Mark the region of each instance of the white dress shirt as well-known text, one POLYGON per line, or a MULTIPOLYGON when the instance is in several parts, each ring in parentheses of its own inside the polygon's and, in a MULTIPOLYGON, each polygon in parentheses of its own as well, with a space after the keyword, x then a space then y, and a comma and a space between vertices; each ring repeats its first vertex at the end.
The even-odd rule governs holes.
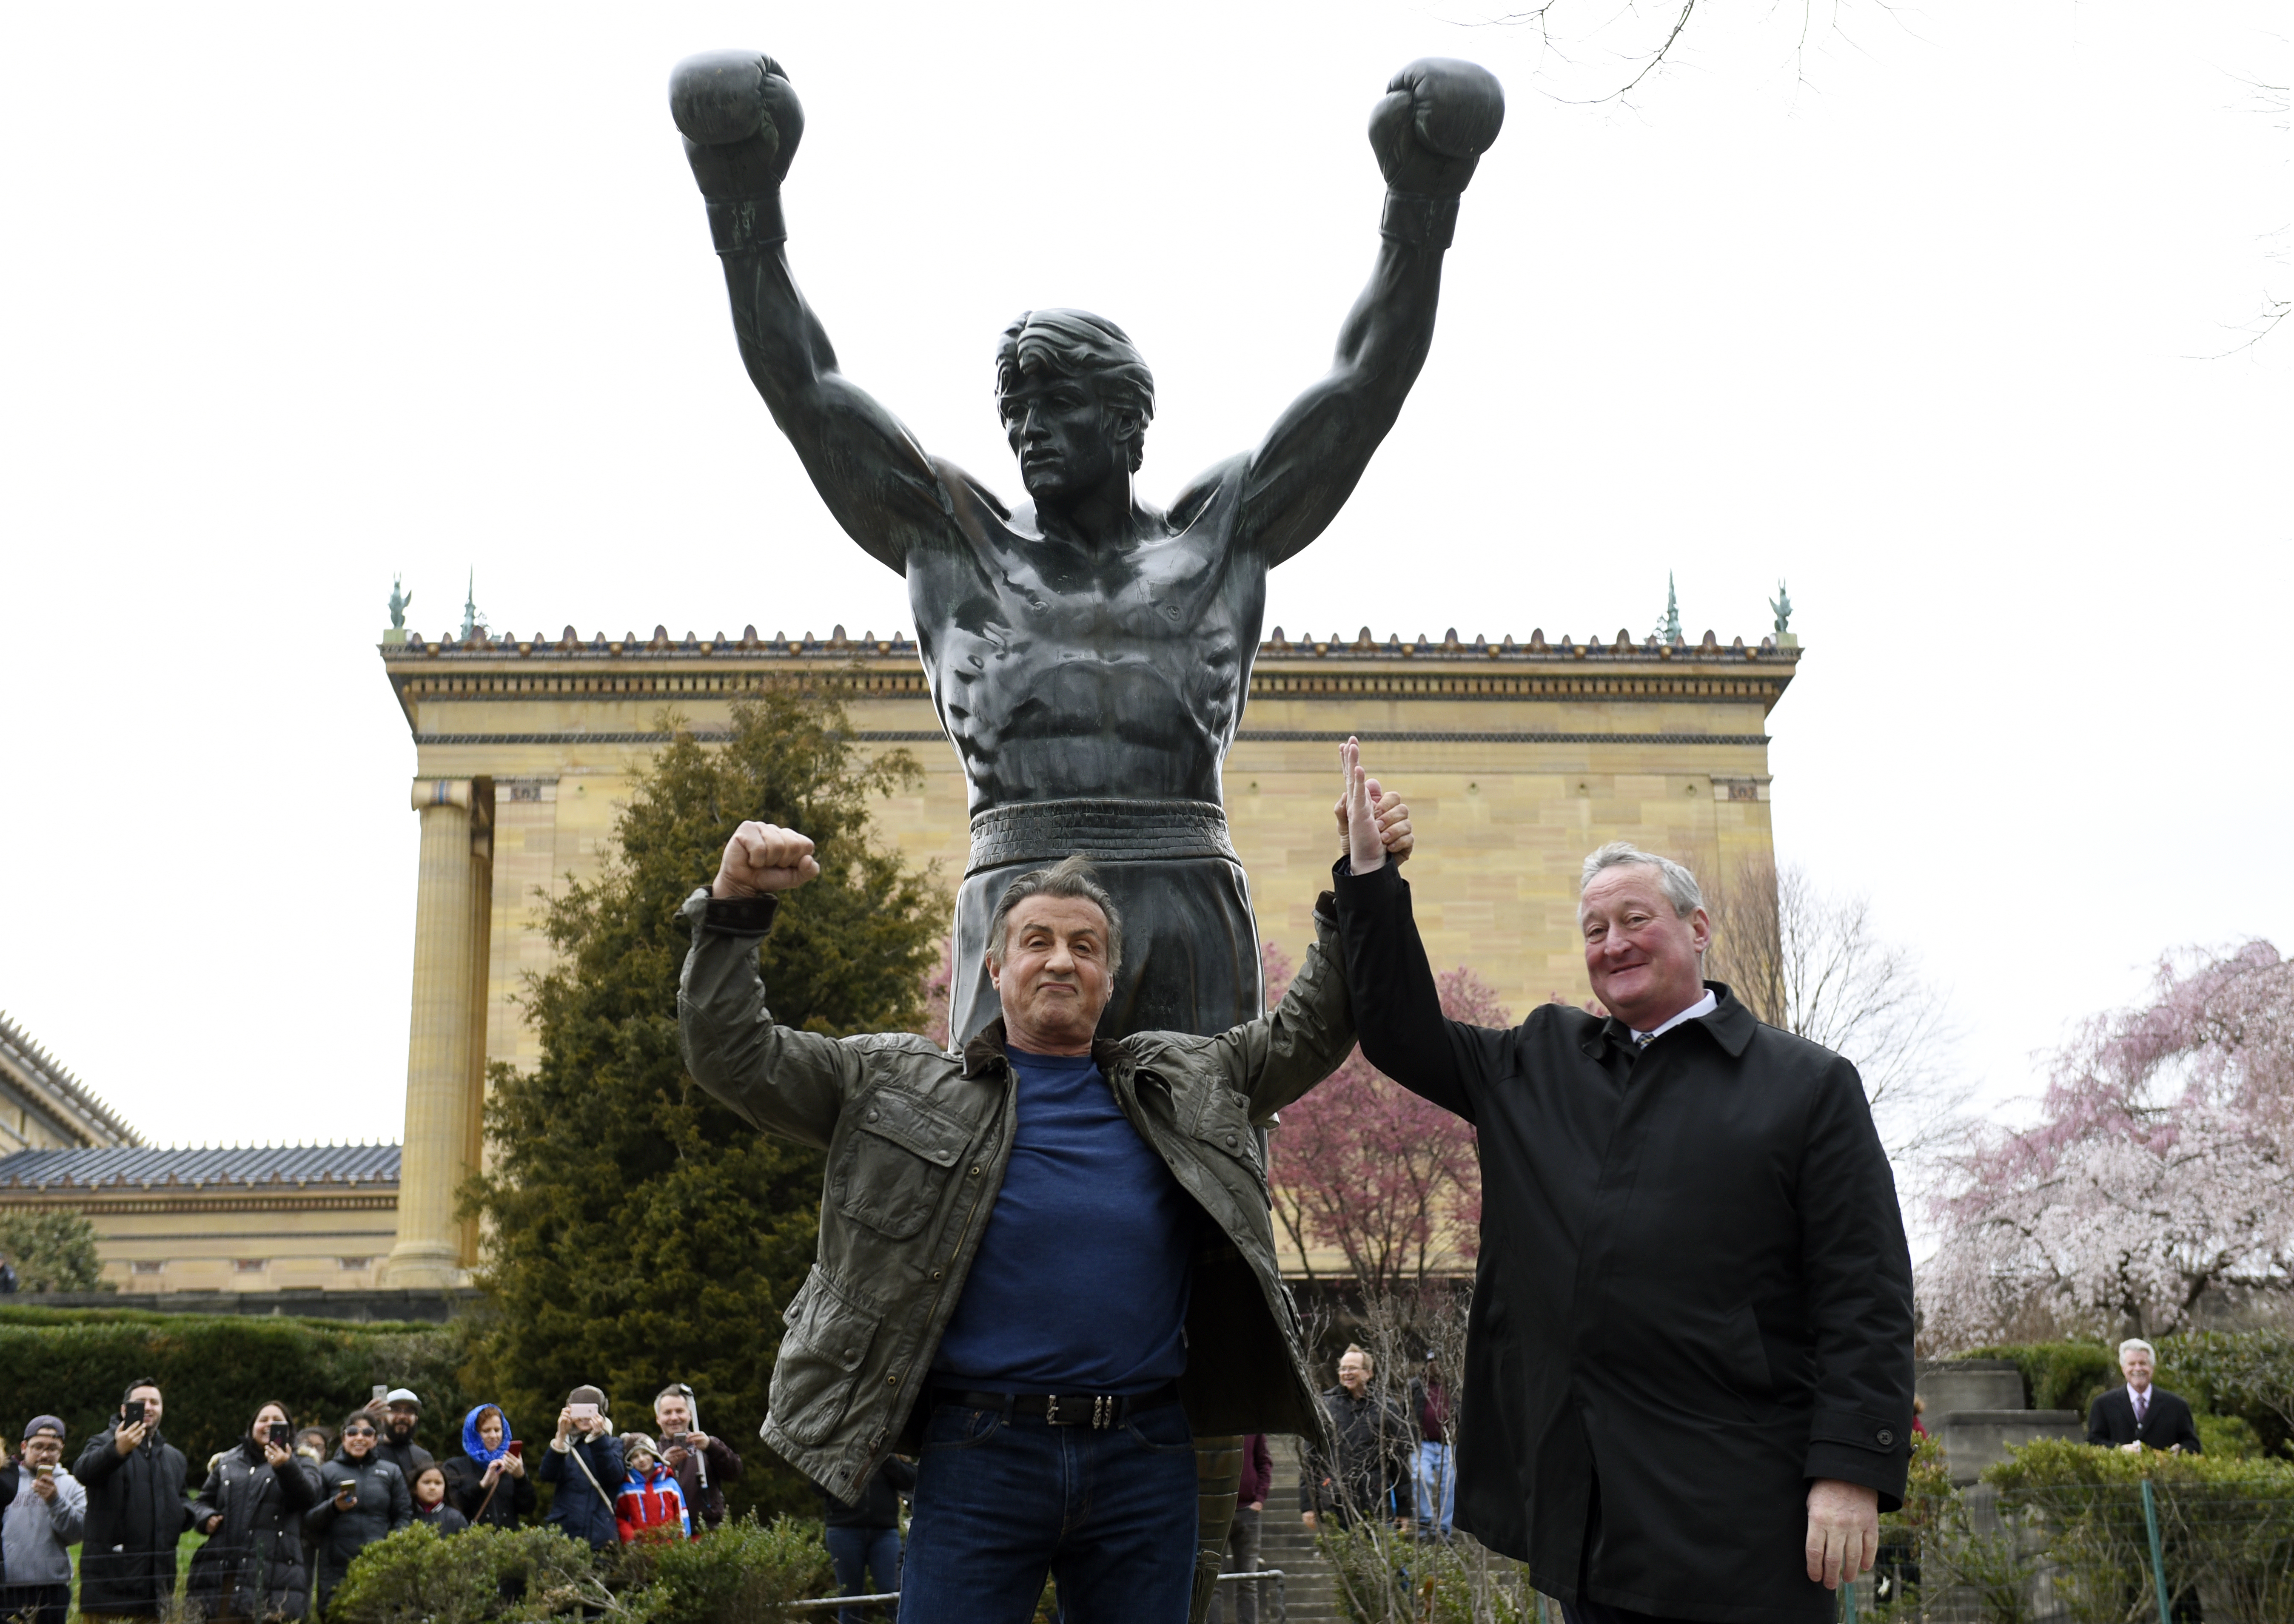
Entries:
POLYGON ((1656 1037, 1683 1023, 1712 1013, 1717 1008, 1717 996, 1708 987, 1698 1000, 1647 1032, 1634 1030, 1631 1035, 1636 1045, 1645 1047, 1656 1037))

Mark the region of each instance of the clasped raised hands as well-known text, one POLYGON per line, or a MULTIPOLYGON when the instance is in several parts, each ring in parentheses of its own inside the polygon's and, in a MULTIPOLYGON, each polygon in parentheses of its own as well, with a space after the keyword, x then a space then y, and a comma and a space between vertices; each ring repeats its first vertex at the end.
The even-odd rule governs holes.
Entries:
POLYGON ((1397 864, 1406 860, 1415 847, 1408 808, 1398 793, 1384 791, 1376 780, 1369 778, 1361 765, 1359 741, 1350 737, 1339 749, 1343 789, 1333 810, 1354 874, 1366 873, 1383 866, 1389 857, 1397 864))
POLYGON ((720 899, 741 898, 793 889, 818 876, 821 871, 813 856, 814 841, 796 832, 761 822, 751 821, 741 824, 727 846, 710 894, 720 899))

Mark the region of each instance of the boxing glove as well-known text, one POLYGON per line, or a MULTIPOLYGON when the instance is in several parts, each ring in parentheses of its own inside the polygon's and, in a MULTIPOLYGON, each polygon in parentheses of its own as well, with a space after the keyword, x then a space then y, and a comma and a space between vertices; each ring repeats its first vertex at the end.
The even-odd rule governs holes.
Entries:
POLYGON ((802 109, 785 72, 772 58, 752 51, 718 51, 688 57, 674 68, 669 84, 670 108, 699 188, 707 202, 714 244, 721 255, 779 241, 786 235, 781 223, 779 191, 802 135, 802 109))
POLYGON ((1369 138, 1389 189, 1383 232, 1398 240, 1438 248, 1450 246, 1459 198, 1476 169, 1480 155, 1494 142, 1505 116, 1502 88, 1494 76, 1477 65, 1452 59, 1420 59, 1397 72, 1370 117, 1369 138))

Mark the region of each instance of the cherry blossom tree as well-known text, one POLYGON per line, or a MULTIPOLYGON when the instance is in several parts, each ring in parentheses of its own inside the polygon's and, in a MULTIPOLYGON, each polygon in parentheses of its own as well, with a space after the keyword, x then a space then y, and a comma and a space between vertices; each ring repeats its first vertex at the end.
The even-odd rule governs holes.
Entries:
MULTIPOLYGON (((1481 1206, 1477 1154, 1472 1129, 1460 1118, 1408 1092, 1371 1066, 1357 1047, 1334 1074, 1304 1099, 1285 1109, 1273 1143, 1275 1215, 1303 1260, 1314 1246, 1336 1246, 1364 1291, 1378 1295, 1424 1281, 1444 1260, 1474 1256, 1481 1206)), ((1499 1027, 1513 1024, 1493 987, 1462 967, 1437 977, 1444 1011, 1453 1019, 1499 1027)), ((1269 1003, 1278 1000, 1294 971, 1289 957, 1271 942, 1263 948, 1269 1003)))
POLYGON ((2056 1056, 2037 1126, 1987 1135, 1955 1160, 1956 1182, 1935 1204, 1944 1241, 1921 1282, 1925 1337, 1940 1350, 1978 1344, 2038 1314, 2067 1329, 2158 1336, 2187 1328, 2209 1292, 2284 1296, 2294 1291, 2294 964, 2259 939, 2222 954, 2188 950, 2162 958, 2144 1004, 2091 1018, 2056 1056))

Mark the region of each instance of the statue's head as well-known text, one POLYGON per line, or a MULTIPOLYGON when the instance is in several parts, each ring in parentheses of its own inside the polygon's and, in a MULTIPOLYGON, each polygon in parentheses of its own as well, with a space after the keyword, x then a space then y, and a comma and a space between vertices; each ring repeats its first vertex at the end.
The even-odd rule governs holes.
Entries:
POLYGON ((1135 472, 1142 463, 1144 431, 1153 414, 1153 381, 1150 369, 1122 329, 1102 318, 1077 310, 1053 309, 1026 312, 1005 329, 997 347, 997 368, 999 411, 1029 495, 1040 504, 1076 499, 1112 476, 1135 472))

